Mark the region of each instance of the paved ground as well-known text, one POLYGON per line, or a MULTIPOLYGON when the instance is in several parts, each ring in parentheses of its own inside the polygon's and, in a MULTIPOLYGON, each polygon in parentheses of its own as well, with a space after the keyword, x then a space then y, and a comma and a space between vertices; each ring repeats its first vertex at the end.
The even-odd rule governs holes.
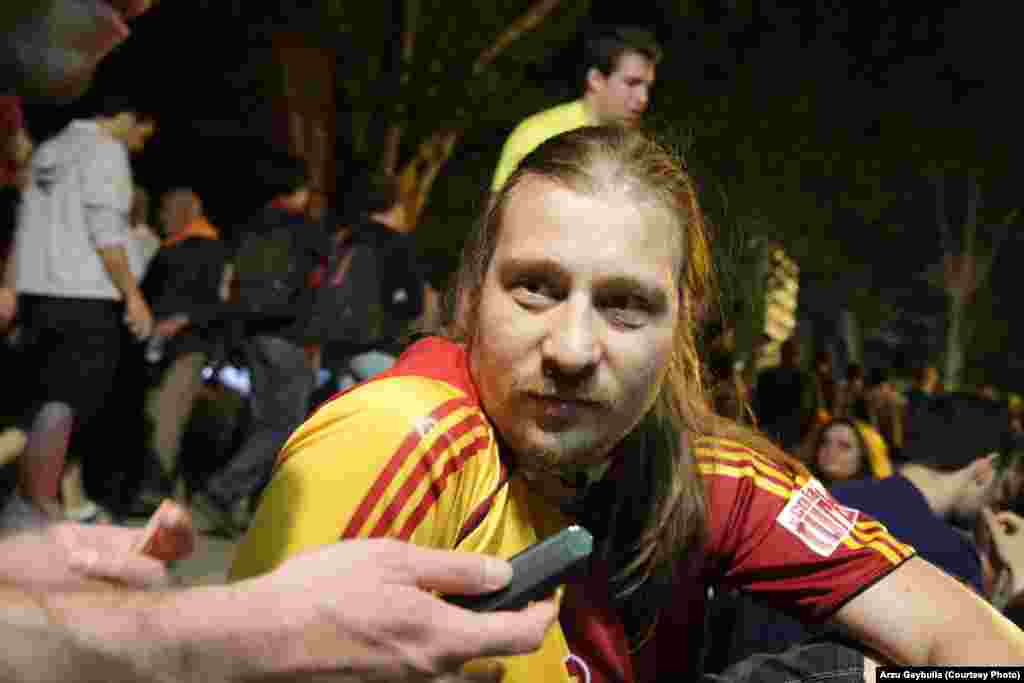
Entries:
MULTIPOLYGON (((231 563, 237 544, 237 540, 227 540, 221 537, 198 532, 196 546, 192 556, 175 564, 171 572, 186 585, 220 583, 225 580, 227 571, 231 563)), ((206 522, 198 511, 192 510, 194 524, 197 529, 206 528, 206 522)), ((128 524, 141 527, 145 525, 146 520, 142 518, 128 520, 128 524)))
POLYGON ((197 540, 196 549, 191 557, 176 564, 172 572, 184 583, 188 585, 219 583, 223 582, 233 557, 236 546, 235 542, 212 536, 200 534, 197 540))

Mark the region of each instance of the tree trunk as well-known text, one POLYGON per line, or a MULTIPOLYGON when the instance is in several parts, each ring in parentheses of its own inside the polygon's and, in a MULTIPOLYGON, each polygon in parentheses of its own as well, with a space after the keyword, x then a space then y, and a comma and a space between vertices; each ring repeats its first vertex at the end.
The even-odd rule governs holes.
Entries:
MULTIPOLYGON (((419 148, 416 154, 404 167, 401 172, 402 191, 409 225, 414 227, 417 223, 428 198, 430 190, 442 167, 450 157, 458 140, 462 134, 462 130, 456 129, 436 130, 419 148)), ((511 43, 535 28, 559 5, 561 0, 537 0, 526 12, 511 23, 474 61, 473 74, 477 75, 484 71, 511 43)), ((410 4, 416 0, 407 0, 410 4)))
POLYGON ((510 44, 526 33, 534 29, 560 4, 560 0, 539 0, 522 15, 510 24, 506 29, 494 42, 491 46, 482 52, 474 63, 473 74, 479 74, 510 44))
POLYGON ((954 391, 959 388, 964 362, 964 349, 962 339, 966 302, 961 296, 949 295, 948 322, 943 380, 946 391, 954 391))
POLYGON ((385 173, 396 173, 398 164, 401 139, 405 126, 405 119, 407 114, 403 100, 404 91, 411 79, 411 68, 418 25, 419 0, 392 0, 393 15, 397 20, 397 53, 394 57, 393 74, 393 119, 384 134, 381 168, 385 173))

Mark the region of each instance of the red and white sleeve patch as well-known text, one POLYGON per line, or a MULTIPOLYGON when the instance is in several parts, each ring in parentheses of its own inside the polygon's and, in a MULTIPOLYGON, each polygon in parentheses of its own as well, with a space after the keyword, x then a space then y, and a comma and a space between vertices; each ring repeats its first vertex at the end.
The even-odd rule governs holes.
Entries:
POLYGON ((842 541, 848 536, 855 525, 859 514, 856 510, 842 506, 835 501, 819 481, 811 479, 797 492, 793 495, 777 519, 782 526, 795 535, 809 548, 818 555, 825 557, 831 556, 842 541))

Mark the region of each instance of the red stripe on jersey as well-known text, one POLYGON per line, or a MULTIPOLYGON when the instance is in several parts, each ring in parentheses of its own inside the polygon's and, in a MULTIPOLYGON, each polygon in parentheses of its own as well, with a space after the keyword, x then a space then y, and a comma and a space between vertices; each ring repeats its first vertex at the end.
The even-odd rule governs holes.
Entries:
MULTIPOLYGON (((425 435, 415 426, 406 436, 365 496, 343 532, 342 538, 356 538, 378 502, 406 459, 414 450, 425 435)), ((446 401, 429 414, 428 418, 438 422, 460 408, 474 405, 468 398, 462 397, 446 401)))
POLYGON ((462 543, 482 522, 491 509, 495 498, 502 488, 507 485, 509 478, 505 465, 502 461, 500 465, 499 480, 498 484, 495 488, 477 507, 470 515, 457 537, 456 546, 462 543))
POLYGON ((431 469, 442 453, 464 435, 474 429, 485 424, 479 412, 473 412, 438 436, 427 451, 421 457, 394 497, 387 506, 378 522, 368 536, 378 537, 387 535, 391 526, 421 482, 430 476, 431 469))
POLYGON ((753 456, 750 451, 745 449, 727 450, 723 448, 718 448, 714 450, 744 456, 743 460, 731 460, 718 457, 715 452, 698 453, 698 460, 711 461, 726 467, 741 468, 750 465, 757 472, 753 476, 747 475, 747 479, 761 477, 767 479, 778 485, 791 491, 799 490, 800 486, 797 485, 793 477, 787 475, 776 465, 753 456))
POLYGON ((414 531, 443 491, 451 474, 459 469, 472 457, 482 451, 486 452, 490 442, 489 437, 479 437, 465 447, 458 456, 447 461, 443 470, 439 477, 431 482, 421 501, 407 520, 397 538, 408 541, 414 531))

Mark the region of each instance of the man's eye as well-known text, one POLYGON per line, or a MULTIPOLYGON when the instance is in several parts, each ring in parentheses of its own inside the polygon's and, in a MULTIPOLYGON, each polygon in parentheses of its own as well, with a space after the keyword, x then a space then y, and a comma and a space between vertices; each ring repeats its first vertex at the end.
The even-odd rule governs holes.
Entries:
POLYGON ((526 305, 534 305, 543 303, 552 299, 554 295, 552 288, 541 280, 525 279, 513 284, 512 290, 513 296, 526 305))
POLYGON ((652 308, 648 301, 639 296, 631 295, 610 297, 604 304, 604 308, 607 312, 610 319, 616 324, 626 327, 634 328, 643 326, 650 319, 652 308))

